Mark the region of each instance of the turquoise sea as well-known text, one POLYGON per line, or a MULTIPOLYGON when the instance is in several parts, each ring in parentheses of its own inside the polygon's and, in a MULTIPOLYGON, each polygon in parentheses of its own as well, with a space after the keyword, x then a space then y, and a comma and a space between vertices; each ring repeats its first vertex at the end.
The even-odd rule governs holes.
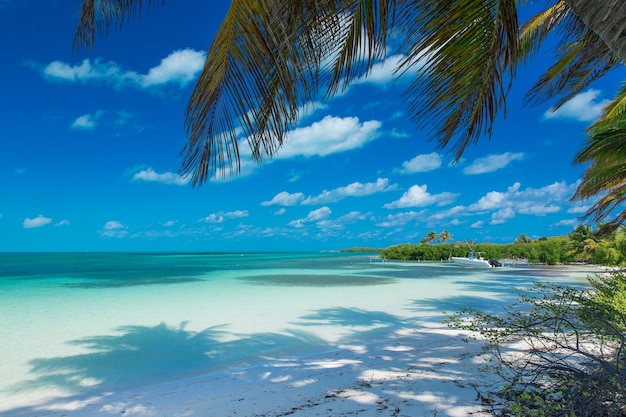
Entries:
POLYGON ((418 328, 426 323, 441 322, 444 310, 452 312, 468 305, 495 312, 514 299, 518 290, 528 288, 534 280, 555 281, 579 285, 594 272, 586 267, 535 267, 474 270, 442 262, 381 262, 361 253, 218 253, 196 254, 164 253, 0 253, 0 416, 29 416, 60 401, 69 402, 91 396, 255 365, 276 358, 300 356, 336 349, 344 345, 379 340, 403 328, 418 328))

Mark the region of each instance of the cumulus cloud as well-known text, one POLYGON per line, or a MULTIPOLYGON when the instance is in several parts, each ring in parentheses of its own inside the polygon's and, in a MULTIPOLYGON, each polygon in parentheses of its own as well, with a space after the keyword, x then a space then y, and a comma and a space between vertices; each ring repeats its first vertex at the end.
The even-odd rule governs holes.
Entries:
POLYGON ((309 126, 297 128, 290 132, 284 146, 275 154, 275 159, 285 159, 300 156, 308 157, 315 156, 325 156, 336 153, 357 149, 379 136, 380 132, 381 122, 374 120, 362 122, 356 117, 347 117, 343 118, 331 116, 326 116, 321 121, 315 122, 309 126))
POLYGON ((92 82, 103 83, 117 88, 132 87, 143 89, 168 85, 176 85, 182 88, 190 84, 197 76, 203 67, 207 52, 190 49, 184 49, 173 52, 162 60, 158 65, 150 69, 147 74, 141 74, 134 71, 124 69, 118 64, 112 61, 106 62, 100 59, 92 61, 88 59, 83 60, 80 64, 73 65, 58 61, 51 62, 43 68, 43 75, 49 79, 70 82, 81 82, 85 83, 92 82))
POLYGON ((104 113, 103 109, 91 114, 87 114, 80 116, 74 120, 70 126, 71 130, 92 130, 96 128, 100 118, 104 113))
POLYGON ((28 229, 31 228, 39 228, 47 225, 51 223, 52 219, 44 216, 42 215, 38 215, 37 217, 33 218, 26 218, 23 222, 23 227, 28 229))
POLYGON ((397 171, 403 174, 412 174, 414 173, 431 171, 439 168, 442 164, 442 158, 438 153, 434 152, 433 153, 427 154, 418 155, 410 160, 403 163, 401 168, 397 171))
POLYGON ((180 176, 179 174, 170 172, 158 173, 151 168, 147 168, 140 171, 134 174, 132 178, 133 181, 157 182, 159 183, 171 185, 185 185, 189 183, 190 178, 187 176, 180 176))
POLYGON ((450 204, 458 195, 453 193, 446 192, 438 194, 430 194, 427 190, 427 185, 414 185, 406 192, 402 196, 399 200, 384 205, 385 208, 393 209, 394 208, 423 207, 436 204, 441 206, 442 205, 450 204))
POLYGON ((490 224, 494 225, 498 224, 502 224, 516 216, 515 215, 515 211, 510 207, 506 207, 506 208, 499 210, 492 214, 490 224))
POLYGON ((326 218, 332 213, 331 209, 325 206, 318 209, 311 211, 305 218, 301 219, 294 220, 288 223, 288 225, 294 227, 299 228, 303 227, 307 223, 316 222, 326 218))
POLYGON ((270 206, 274 205, 285 206, 293 206, 297 204, 304 198, 304 194, 299 192, 291 194, 285 191, 282 191, 273 197, 272 200, 262 202, 261 205, 264 206, 270 206))
POLYGON ((249 212, 246 210, 235 210, 237 211, 227 212, 220 211, 216 213, 213 213, 199 220, 200 222, 213 224, 217 224, 229 219, 244 218, 249 216, 249 212))
POLYGON ((204 65, 206 54, 202 51, 197 51, 190 49, 182 49, 174 52, 162 59, 159 65, 150 69, 148 73, 140 79, 143 87, 158 86, 173 83, 178 84, 182 89, 191 83, 202 69, 204 65))
POLYGON ((58 222, 54 225, 58 227, 63 226, 67 226, 71 223, 67 220, 62 220, 58 222))
POLYGON ((105 237, 116 238, 122 238, 126 236, 128 232, 126 226, 120 222, 115 220, 110 220, 112 221, 107 221, 103 227, 99 232, 101 236, 105 237))
POLYGON ((398 213, 386 216, 376 222, 376 226, 387 228, 396 227, 400 227, 415 221, 419 217, 423 215, 423 212, 410 211, 406 212, 398 213))
POLYGON ((594 121, 600 116, 603 109, 611 100, 607 99, 598 101, 602 93, 599 90, 591 89, 579 94, 564 104, 558 109, 551 109, 544 113, 543 118, 548 120, 553 119, 566 119, 584 122, 594 121))
POLYGON ((505 167, 514 161, 524 159, 525 155, 524 153, 515 153, 508 152, 501 154, 494 154, 479 158, 478 158, 468 166, 463 169, 463 173, 470 175, 487 173, 496 171, 505 167))
POLYGON ((406 57, 403 55, 393 55, 388 57, 384 60, 373 65, 369 73, 364 76, 359 78, 352 83, 354 84, 368 84, 385 85, 397 79, 398 75, 393 73, 399 65, 406 57))
POLYGON ((325 203, 336 202, 347 197, 357 197, 371 195, 376 193, 389 191, 397 188, 397 184, 389 184, 389 180, 386 178, 378 178, 376 182, 365 183, 355 182, 348 185, 331 190, 325 190, 317 196, 311 196, 303 200, 301 204, 306 205, 327 204, 325 203))
POLYGON ((520 183, 516 182, 504 191, 490 191, 474 203, 467 206, 458 206, 446 211, 429 216, 429 220, 439 220, 463 217, 491 213, 491 218, 489 223, 493 225, 502 224, 519 215, 543 216, 561 211, 563 205, 567 203, 577 184, 567 184, 563 182, 556 182, 540 188, 530 188, 522 189, 520 183))

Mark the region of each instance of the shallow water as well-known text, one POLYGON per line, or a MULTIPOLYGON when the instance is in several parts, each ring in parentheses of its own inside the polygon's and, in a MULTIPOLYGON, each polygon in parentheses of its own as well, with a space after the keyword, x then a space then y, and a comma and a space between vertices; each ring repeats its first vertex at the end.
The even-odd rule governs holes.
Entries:
POLYGON ((495 312, 515 297, 517 290, 527 288, 536 280, 581 284, 591 272, 586 267, 536 268, 473 270, 446 263, 372 262, 366 254, 309 253, 301 254, 198 254, 53 253, 49 254, 0 254, 0 399, 0 414, 18 415, 23 407, 51 401, 59 397, 76 398, 184 378, 205 373, 246 366, 279 357, 304 355, 336 348, 340 345, 378 339, 404 328, 415 328, 429 321, 442 322, 444 309, 450 313, 468 305, 495 312))

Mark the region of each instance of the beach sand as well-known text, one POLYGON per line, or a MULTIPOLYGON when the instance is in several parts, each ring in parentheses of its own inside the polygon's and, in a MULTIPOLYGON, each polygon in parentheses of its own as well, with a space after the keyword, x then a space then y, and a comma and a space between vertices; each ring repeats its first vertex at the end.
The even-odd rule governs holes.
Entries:
POLYGON ((11 416, 167 416, 171 417, 194 416, 353 416, 472 416, 490 415, 478 399, 477 389, 487 389, 497 382, 494 376, 484 373, 482 366, 487 357, 484 353, 483 344, 476 341, 464 342, 465 333, 434 324, 426 324, 420 328, 398 330, 387 339, 368 343, 340 346, 334 350, 303 357, 269 359, 265 362, 244 368, 238 368, 95 397, 71 397, 11 411, 11 416))

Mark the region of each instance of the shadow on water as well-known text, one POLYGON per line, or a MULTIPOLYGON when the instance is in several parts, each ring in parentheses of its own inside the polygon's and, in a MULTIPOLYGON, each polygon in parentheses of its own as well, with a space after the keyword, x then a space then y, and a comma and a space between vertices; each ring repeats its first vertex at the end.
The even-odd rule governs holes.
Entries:
POLYGON ((338 307, 332 308, 322 309, 312 314, 301 317, 304 321, 297 324, 308 326, 313 326, 323 324, 328 324, 338 326, 369 326, 386 325, 388 326, 397 324, 400 319, 396 316, 384 312, 376 311, 368 311, 360 309, 338 307))
POLYGON ((335 275, 309 274, 297 273, 299 274, 284 274, 262 275, 240 277, 239 280, 252 285, 258 285, 302 287, 334 287, 357 286, 369 286, 391 284, 398 280, 391 278, 385 278, 357 275, 345 275, 341 274, 335 275))

